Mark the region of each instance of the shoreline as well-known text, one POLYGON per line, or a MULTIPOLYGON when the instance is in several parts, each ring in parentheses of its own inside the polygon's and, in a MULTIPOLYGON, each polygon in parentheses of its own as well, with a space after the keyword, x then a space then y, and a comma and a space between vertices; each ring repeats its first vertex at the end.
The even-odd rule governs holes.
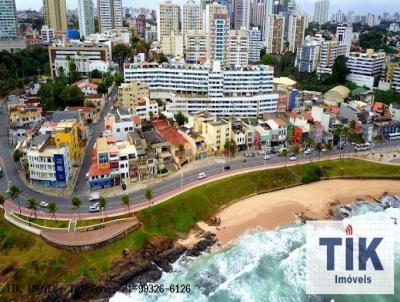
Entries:
MULTIPOLYGON (((199 222, 198 227, 204 231, 216 234, 219 246, 226 246, 232 244, 237 241, 240 236, 247 232, 255 230, 273 230, 294 223, 302 218, 322 220, 332 219, 330 212, 333 207, 341 205, 343 206, 359 199, 370 201, 374 201, 384 193, 395 195, 400 195, 400 181, 394 180, 352 180, 337 179, 333 180, 326 180, 272 192, 261 194, 243 199, 221 210, 216 216, 220 221, 219 226, 211 226, 204 222, 199 222)), ((179 243, 190 246, 196 242, 196 235, 191 233, 188 239, 179 243)))

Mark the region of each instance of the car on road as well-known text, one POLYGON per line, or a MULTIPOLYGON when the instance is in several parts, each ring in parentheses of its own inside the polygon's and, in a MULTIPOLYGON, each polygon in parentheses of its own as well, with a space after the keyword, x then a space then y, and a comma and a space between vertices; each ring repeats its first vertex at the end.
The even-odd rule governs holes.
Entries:
POLYGON ((41 201, 39 205, 41 206, 39 207, 46 208, 49 206, 48 202, 44 201, 41 201))
POLYGON ((272 156, 266 155, 264 156, 264 160, 268 160, 272 158, 270 157, 272 156))
POLYGON ((100 198, 100 193, 98 192, 92 192, 91 194, 90 192, 89 198, 89 202, 94 202, 99 200, 100 198))
POLYGON ((292 154, 289 158, 290 161, 296 161, 297 159, 297 157, 293 155, 292 154))
POLYGON ((89 212, 100 212, 100 206, 96 204, 97 205, 93 205, 89 207, 89 212))
POLYGON ((304 154, 311 154, 311 152, 312 152, 310 148, 307 148, 304 152, 304 154))
POLYGON ((1 166, 0 168, 0 177, 4 176, 3 175, 3 172, 1 166))
POLYGON ((226 165, 225 167, 224 165, 224 170, 228 170, 231 169, 230 165, 226 165))
POLYGON ((201 172, 199 173, 198 174, 197 179, 203 179, 207 177, 206 173, 202 172, 201 172))

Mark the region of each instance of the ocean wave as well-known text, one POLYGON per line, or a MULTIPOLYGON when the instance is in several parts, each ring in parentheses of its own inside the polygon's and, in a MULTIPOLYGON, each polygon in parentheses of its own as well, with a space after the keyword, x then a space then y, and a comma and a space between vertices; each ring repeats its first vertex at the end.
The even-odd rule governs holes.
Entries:
MULTIPOLYGON (((115 302, 148 301, 172 301, 176 302, 185 301, 208 301, 213 302, 238 301, 295 302, 307 302, 342 301, 354 301, 389 302, 400 301, 400 286, 395 286, 396 294, 392 296, 314 296, 305 295, 305 285, 306 275, 305 268, 306 258, 305 235, 305 227, 301 223, 275 231, 255 231, 244 234, 234 245, 194 258, 183 256, 174 264, 172 272, 164 273, 158 283, 167 288, 172 284, 189 284, 191 289, 190 293, 181 294, 166 292, 162 294, 141 294, 135 291, 128 294, 116 293, 110 301, 115 302)), ((386 197, 382 201, 388 206, 396 206, 387 208, 377 204, 373 204, 357 201, 351 205, 352 213, 350 217, 346 218, 349 222, 356 220, 370 221, 375 220, 390 219, 399 223, 396 227, 400 227, 400 213, 398 199, 386 197)), ((395 248, 395 280, 399 280, 400 272, 400 234, 398 230, 395 248)))

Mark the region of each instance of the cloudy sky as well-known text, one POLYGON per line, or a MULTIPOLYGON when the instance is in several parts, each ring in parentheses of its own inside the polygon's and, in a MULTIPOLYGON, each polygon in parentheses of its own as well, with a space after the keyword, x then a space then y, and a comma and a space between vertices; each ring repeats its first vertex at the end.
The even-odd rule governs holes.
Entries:
MULTIPOLYGON (((400 10, 399 4, 398 0, 330 0, 330 15, 340 9, 344 11, 353 10, 357 14, 364 14, 369 12, 374 13, 381 13, 385 11, 392 13, 400 10)), ((16 0, 17 9, 28 9, 26 8, 39 9, 42 5, 42 0, 16 0)), ((313 5, 316 0, 296 0, 301 9, 313 14, 313 5)), ((143 0, 123 0, 124 6, 137 7, 144 6, 143 0)), ((150 8, 156 8, 160 0, 146 0, 146 6, 150 8)), ((75 8, 78 0, 67 0, 67 7, 71 9, 75 8)), ((185 0, 174 0, 180 3, 185 0)))

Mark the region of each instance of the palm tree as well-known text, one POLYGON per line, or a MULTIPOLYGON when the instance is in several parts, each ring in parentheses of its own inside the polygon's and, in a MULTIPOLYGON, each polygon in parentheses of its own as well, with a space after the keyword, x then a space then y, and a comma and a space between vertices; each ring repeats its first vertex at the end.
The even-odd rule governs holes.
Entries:
POLYGON ((8 195, 12 200, 16 200, 17 199, 20 216, 21 214, 21 209, 20 202, 17 198, 18 198, 21 193, 22 193, 21 189, 17 186, 16 185, 12 185, 9 189, 9 193, 8 195))
POLYGON ((57 208, 56 203, 55 201, 50 201, 48 205, 48 213, 57 220, 56 217, 57 208))
POLYGON ((151 187, 147 187, 145 191, 145 196, 147 200, 148 200, 150 205, 152 205, 152 201, 151 201, 153 197, 153 189, 151 187))
POLYGON ((296 161, 298 164, 298 156, 300 153, 300 146, 298 145, 294 145, 293 150, 293 152, 296 156, 296 161))
POLYGON ((315 147, 317 152, 318 152, 318 160, 320 160, 320 154, 322 150, 322 143, 320 142, 318 142, 315 147))
POLYGON ((125 195, 122 195, 121 199, 124 206, 125 206, 128 208, 128 212, 130 216, 130 199, 128 194, 123 194, 125 195))
POLYGON ((380 152, 382 156, 383 151, 383 147, 384 137, 381 133, 380 135, 377 135, 374 139, 375 141, 380 143, 381 147, 381 152, 380 152))
POLYGON ((35 198, 31 198, 29 199, 28 200, 28 204, 27 208, 31 210, 31 214, 30 217, 32 214, 33 211, 36 220, 37 216, 37 212, 36 214, 38 204, 37 200, 35 198))
POLYGON ((328 156, 330 160, 331 151, 332 152, 333 150, 333 146, 331 142, 327 142, 329 143, 326 145, 327 152, 328 150, 328 156))
MULTIPOLYGON (((106 197, 100 196, 99 201, 100 208, 103 210, 106 216, 106 208, 107 202, 105 198, 106 197)), ((103 223, 104 221, 104 216, 103 218, 103 223)))
POLYGON ((72 210, 74 210, 78 211, 79 218, 80 220, 80 214, 79 209, 81 205, 82 202, 81 201, 79 197, 75 196, 73 198, 72 196, 71 202, 71 206, 72 210))
POLYGON ((285 159, 285 168, 287 164, 288 150, 287 149, 283 149, 281 154, 285 159))

